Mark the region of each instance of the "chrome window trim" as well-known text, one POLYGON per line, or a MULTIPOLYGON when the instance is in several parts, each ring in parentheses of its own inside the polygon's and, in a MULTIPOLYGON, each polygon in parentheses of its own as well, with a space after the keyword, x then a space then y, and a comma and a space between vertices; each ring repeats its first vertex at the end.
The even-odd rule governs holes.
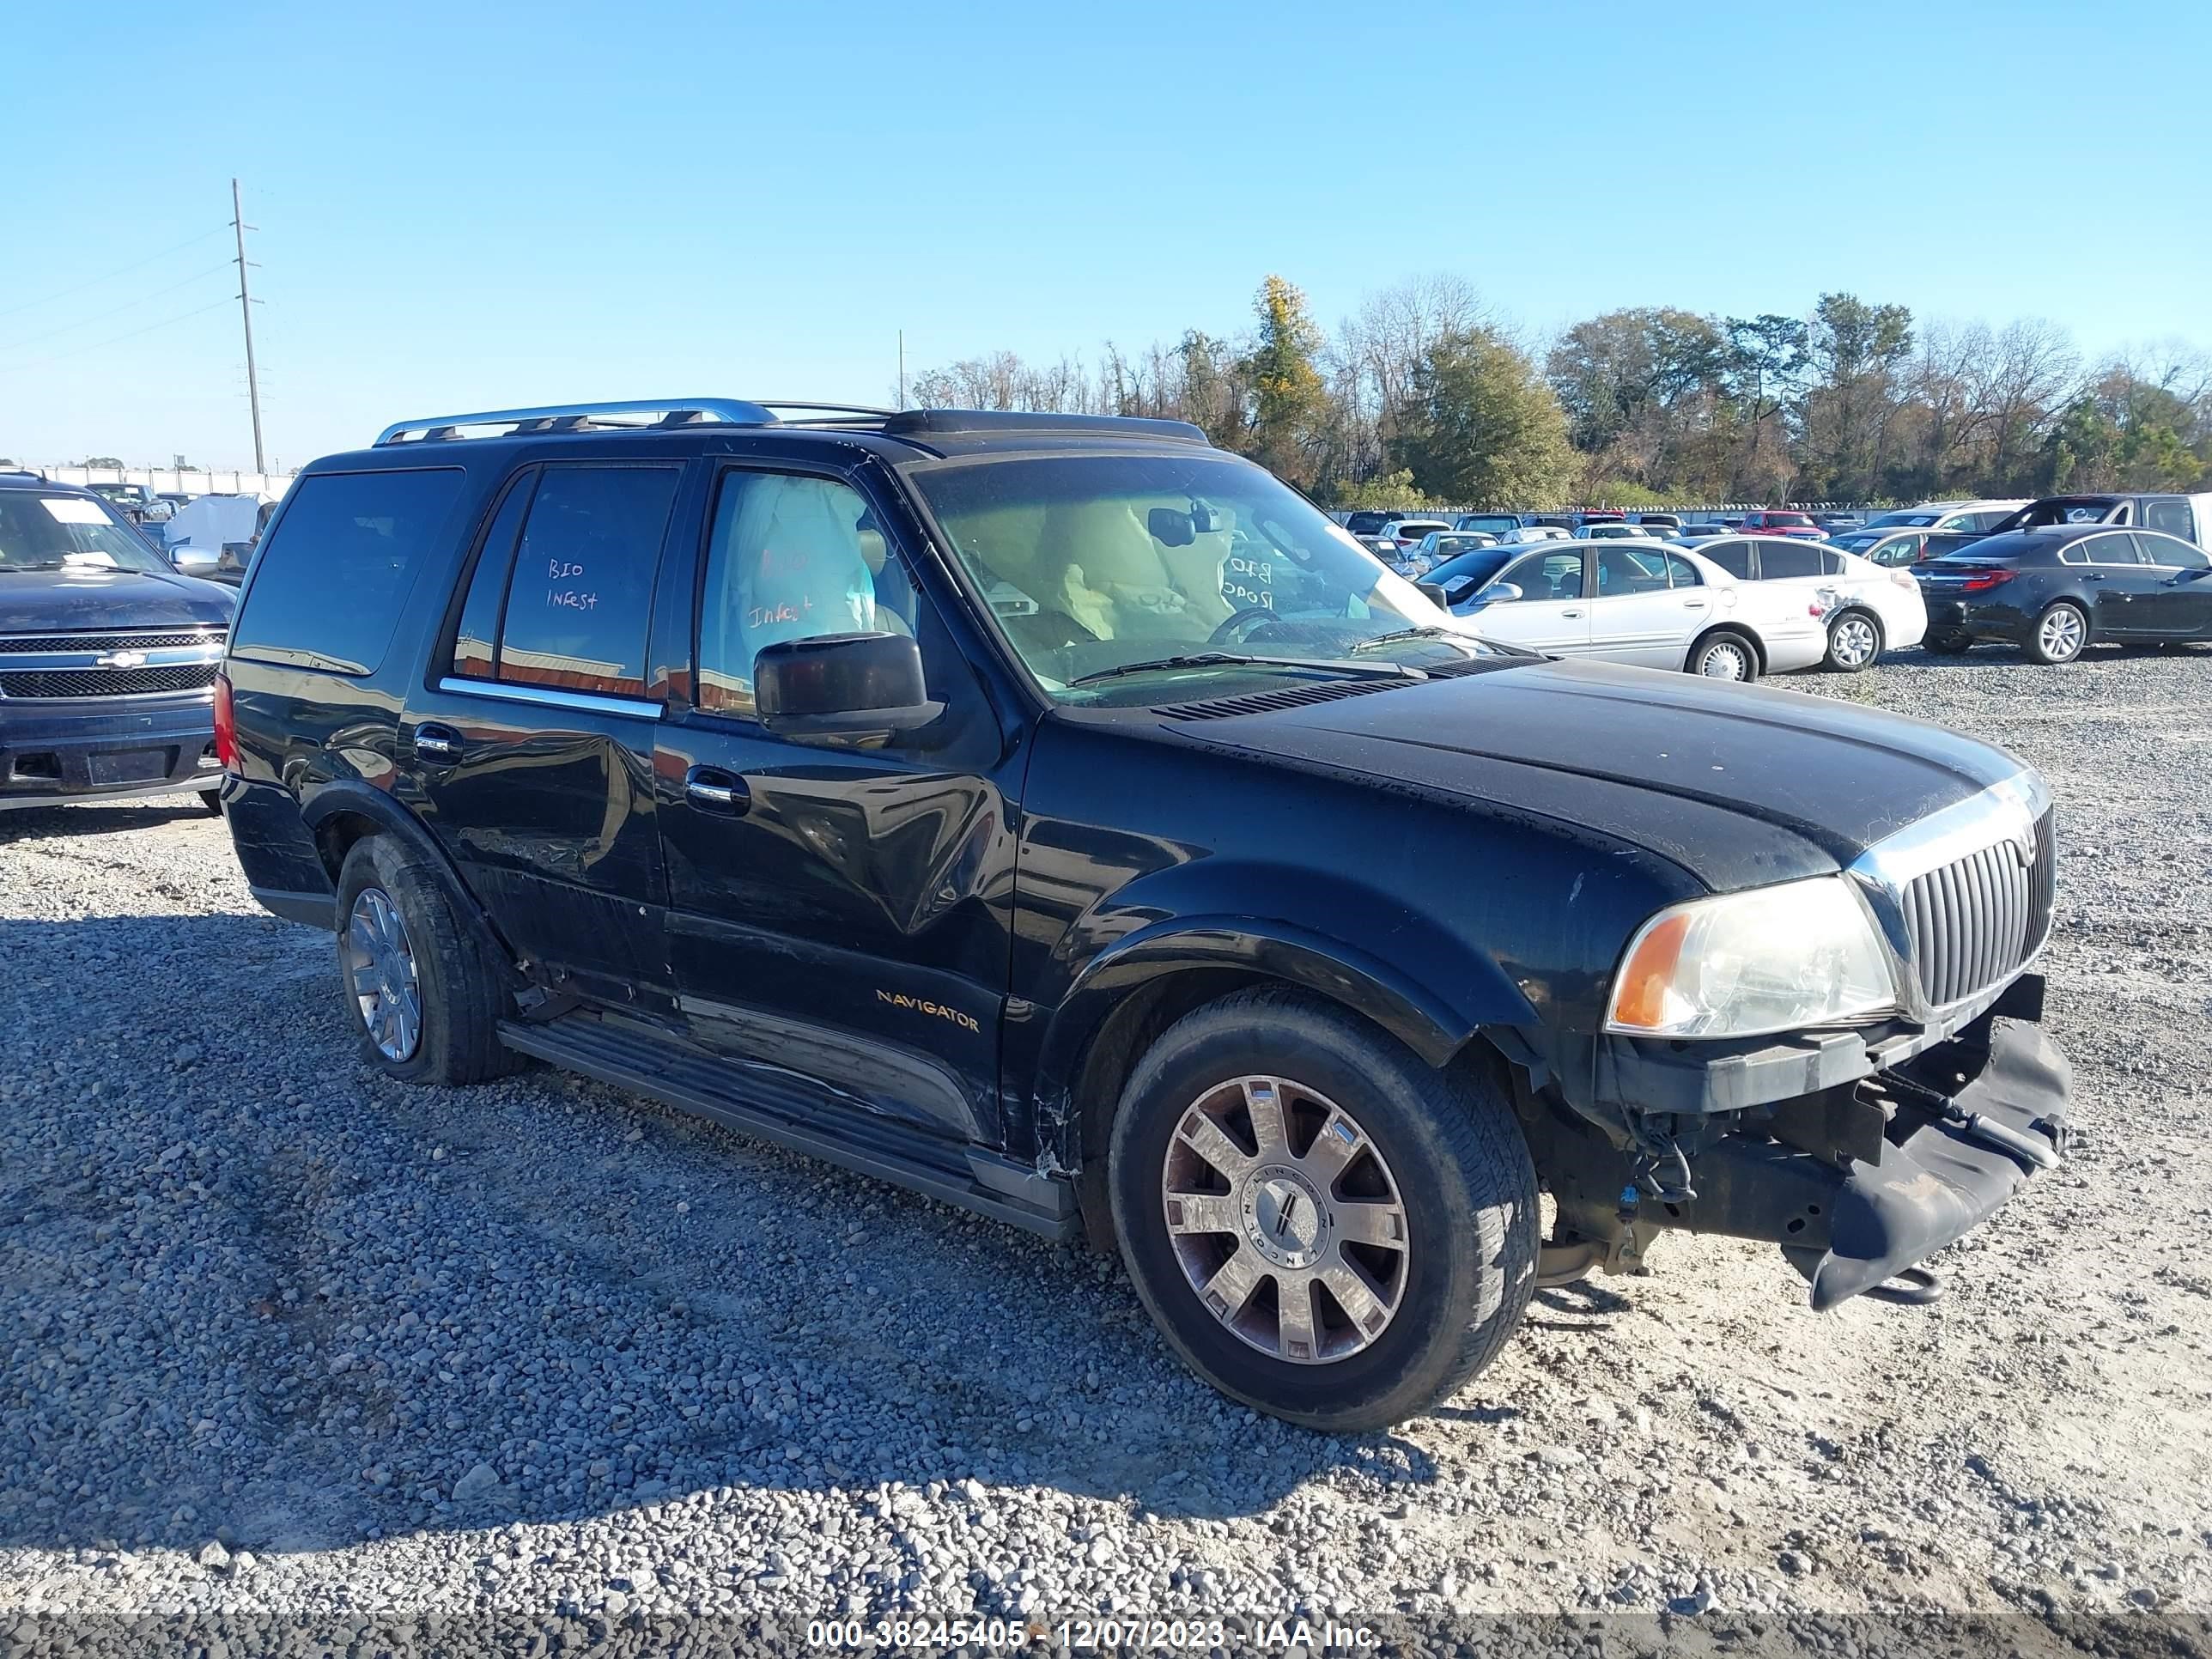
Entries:
POLYGON ((1923 1023, 1950 1017, 1960 1007, 2008 984, 2035 961, 2047 943, 2053 921, 1995 987, 1983 987, 1960 1002, 1941 1006, 1931 1004, 1923 993, 1919 963, 1905 915, 1905 891, 1917 878, 1976 852, 2008 841, 2020 849, 2024 863, 2032 863, 2038 851, 2038 824, 2053 804, 2048 785, 2038 772, 2027 768, 1887 836, 1864 851, 1845 868, 1873 913, 1898 968, 1899 996, 1907 1016, 1923 1023))
POLYGON ((436 682, 437 689, 443 692, 654 720, 663 718, 665 705, 654 701, 605 696, 543 687, 447 676, 436 682))

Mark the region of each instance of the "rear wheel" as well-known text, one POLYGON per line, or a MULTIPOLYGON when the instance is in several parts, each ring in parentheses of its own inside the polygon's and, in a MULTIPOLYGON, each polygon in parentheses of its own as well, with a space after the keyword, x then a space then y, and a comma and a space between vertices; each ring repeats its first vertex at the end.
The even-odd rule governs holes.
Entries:
POLYGON ((1937 655, 1954 655, 1965 653, 1974 642, 1972 636, 1963 630, 1930 631, 1923 640, 1923 649, 1937 655))
POLYGON ((2078 657, 2088 641, 2089 629, 2086 612, 2069 600, 2054 601, 2037 619, 2025 647, 2026 653, 2035 661, 2050 666, 2068 663, 2078 657))
POLYGON ((389 836, 372 835, 355 843, 343 860, 336 902, 337 950, 343 988, 365 1061, 386 1074, 410 1083, 459 1084, 482 1080, 514 1069, 515 1061, 495 1036, 495 1025, 508 1000, 488 956, 473 933, 462 925, 430 865, 389 836))
POLYGON ((1706 678, 1745 682, 1755 680, 1759 673, 1757 648, 1748 637, 1731 629, 1718 629, 1702 637, 1692 647, 1685 666, 1687 672, 1706 678))
POLYGON ((1848 608, 1829 622, 1826 666, 1834 672, 1856 673, 1863 672, 1877 661, 1883 646, 1883 633, 1879 621, 1870 611, 1848 608))
POLYGON ((1120 1246, 1140 1297, 1175 1350, 1209 1384, 1257 1409, 1318 1429, 1352 1432, 1384 1427, 1426 1409, 1491 1361, 1509 1337, 1533 1289, 1540 1218, 1533 1164, 1510 1106, 1489 1087, 1435 1070, 1335 1007, 1294 993, 1267 990, 1235 996, 1188 1015, 1156 1042, 1128 1082, 1115 1124, 1108 1176, 1120 1246))

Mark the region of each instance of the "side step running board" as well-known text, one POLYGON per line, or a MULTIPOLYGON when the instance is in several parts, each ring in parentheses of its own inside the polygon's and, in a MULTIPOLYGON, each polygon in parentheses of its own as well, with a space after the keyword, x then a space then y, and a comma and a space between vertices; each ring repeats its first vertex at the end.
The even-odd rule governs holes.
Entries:
POLYGON ((592 1016, 571 1014, 541 1024, 501 1021, 497 1034, 507 1047, 720 1123, 743 1133, 915 1191, 1060 1242, 1073 1242, 1081 1232, 1070 1182, 981 1149, 958 1147, 888 1118, 855 1116, 853 1127, 866 1133, 866 1142, 839 1133, 838 1121, 795 1087, 765 1088, 735 1066, 700 1051, 672 1048, 667 1042, 592 1016))

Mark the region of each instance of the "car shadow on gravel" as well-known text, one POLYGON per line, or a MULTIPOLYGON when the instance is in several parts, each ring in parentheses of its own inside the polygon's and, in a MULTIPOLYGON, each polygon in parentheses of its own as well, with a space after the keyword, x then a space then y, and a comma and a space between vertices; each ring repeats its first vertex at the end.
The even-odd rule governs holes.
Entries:
MULTIPOLYGON (((340 1007, 327 936, 252 914, 198 914, 0 923, 0 1547, 194 1547, 211 1534, 258 1552, 324 1549, 421 1531, 583 1520, 672 1504, 774 1504, 775 1493, 842 1493, 860 1505, 893 1481, 976 1510, 1057 1493, 1168 1517, 1254 1516, 1300 1486, 1346 1477, 1415 1489, 1440 1474, 1413 1434, 1328 1437, 1256 1415, 1199 1383, 1161 1341, 1115 1261, 1027 1236, 546 1067, 470 1089, 409 1087, 362 1065, 340 1007)), ((1447 1409, 1465 1421, 1497 1425, 1514 1415, 1467 1392, 1447 1409)))
POLYGON ((188 794, 141 803, 117 804, 83 803, 35 807, 11 807, 0 811, 0 845, 50 838, 74 839, 85 836, 139 833, 171 823, 205 820, 210 815, 196 796, 188 794))

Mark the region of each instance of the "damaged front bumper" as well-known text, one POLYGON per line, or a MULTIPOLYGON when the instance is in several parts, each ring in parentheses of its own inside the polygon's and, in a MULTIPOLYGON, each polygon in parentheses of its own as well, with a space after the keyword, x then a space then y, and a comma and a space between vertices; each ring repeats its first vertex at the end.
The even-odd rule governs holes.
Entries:
MULTIPOLYGON (((2039 1024, 2041 981, 2031 975, 1999 1004, 1943 1041, 1883 1070, 1853 1081, 1729 1115, 1728 1120, 1675 1120, 1679 1156, 1662 1160, 1628 1154, 1610 1166, 1591 1159, 1555 1190, 1563 1235, 1578 1242, 1592 1263, 1617 1270, 1639 1265, 1644 1243, 1660 1231, 1681 1231, 1773 1242, 1809 1280, 1812 1307, 1822 1310, 1895 1278, 1972 1229, 2065 1152, 2070 1066, 2039 1024)), ((1645 1120, 1654 1139, 1666 1120, 1645 1120)))

